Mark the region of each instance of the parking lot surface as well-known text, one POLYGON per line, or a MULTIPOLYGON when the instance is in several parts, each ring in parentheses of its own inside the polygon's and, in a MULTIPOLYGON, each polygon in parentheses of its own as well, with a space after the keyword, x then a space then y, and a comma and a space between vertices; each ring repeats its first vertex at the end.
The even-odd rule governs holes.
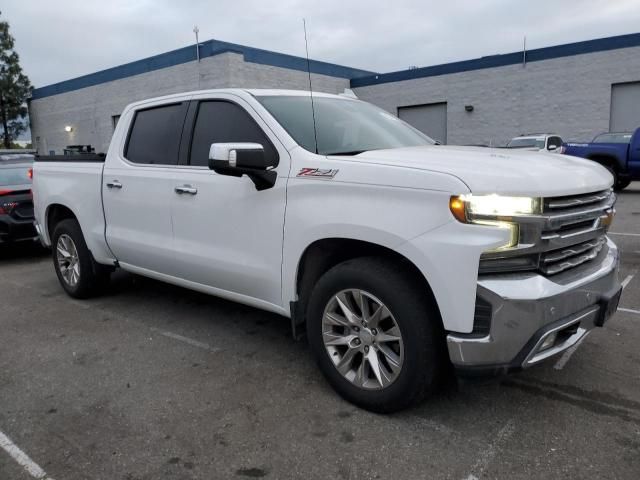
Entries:
POLYGON ((118 271, 107 294, 89 301, 72 300, 64 294, 54 273, 48 253, 30 247, 2 249, 0 257, 0 479, 149 479, 288 478, 379 479, 448 478, 462 480, 486 478, 640 478, 640 182, 636 182, 620 195, 611 236, 623 253, 620 277, 626 284, 618 314, 602 329, 595 330, 578 349, 514 376, 478 383, 465 383, 447 390, 414 409, 388 416, 371 414, 341 400, 326 383, 312 361, 306 343, 292 341, 287 320, 271 314, 118 271))

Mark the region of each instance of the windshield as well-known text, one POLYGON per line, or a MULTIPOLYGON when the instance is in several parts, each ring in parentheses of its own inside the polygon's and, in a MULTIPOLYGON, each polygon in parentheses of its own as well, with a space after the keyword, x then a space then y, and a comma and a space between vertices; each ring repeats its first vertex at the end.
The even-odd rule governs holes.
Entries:
POLYGON ((29 176, 29 167, 4 168, 0 168, 0 187, 9 186, 13 186, 26 185, 31 183, 31 180, 29 176))
MULTIPOLYGON (((317 153, 324 155, 341 154, 355 155, 364 151, 436 144, 433 140, 394 116, 385 111, 365 102, 327 97, 313 97, 317 135, 317 153)), ((316 152, 311 102, 309 96, 258 96, 257 98, 299 145, 311 152, 316 152)))
POLYGON ((632 135, 631 133, 605 133, 607 134, 602 134, 595 137, 592 143, 626 143, 626 144, 630 143, 632 135))
POLYGON ((544 138, 513 138, 507 145, 508 148, 534 148, 543 149, 545 146, 545 142, 544 138))

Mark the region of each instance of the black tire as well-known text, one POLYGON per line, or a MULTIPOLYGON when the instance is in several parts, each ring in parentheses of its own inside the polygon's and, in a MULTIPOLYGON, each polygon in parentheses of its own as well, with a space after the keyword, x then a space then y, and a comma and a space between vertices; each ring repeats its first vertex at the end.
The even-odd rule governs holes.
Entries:
POLYGON ((613 177, 614 181, 613 183, 613 187, 615 191, 620 191, 627 187, 631 182, 628 180, 620 179, 617 171, 613 167, 606 165, 604 165, 606 169, 610 172, 613 177))
POLYGON ((615 188, 616 191, 620 191, 624 189, 630 185, 631 181, 629 180, 617 180, 615 188))
POLYGON ((104 288, 109 281, 110 273, 110 269, 95 262, 92 255, 87 246, 79 224, 76 219, 64 219, 55 226, 52 238, 52 255, 55 271, 62 286, 66 293, 72 297, 80 299, 88 298, 99 294, 104 288), (77 262, 79 269, 79 277, 75 284, 70 284, 65 278, 62 272, 62 267, 58 259, 58 243, 61 236, 64 235, 71 239, 77 253, 77 262))
POLYGON ((307 336, 313 355, 322 372, 334 389, 345 399, 362 408, 379 413, 392 413, 419 403, 439 387, 448 365, 444 333, 437 308, 426 289, 398 263, 375 257, 363 257, 344 262, 334 267, 321 277, 312 291, 307 310, 307 336), (372 390, 357 386, 339 372, 331 359, 323 340, 323 327, 322 322, 325 309, 336 294, 348 289, 359 289, 375 296, 389 309, 400 330, 404 344, 404 361, 396 379, 384 388, 372 390))

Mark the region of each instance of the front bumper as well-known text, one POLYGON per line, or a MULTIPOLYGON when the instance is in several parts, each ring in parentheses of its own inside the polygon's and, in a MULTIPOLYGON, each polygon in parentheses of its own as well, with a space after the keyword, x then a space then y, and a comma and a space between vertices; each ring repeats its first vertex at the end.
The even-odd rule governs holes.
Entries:
POLYGON ((619 254, 616 245, 607 238, 607 246, 596 259, 578 268, 553 276, 553 280, 542 275, 529 273, 479 277, 477 295, 491 306, 491 323, 489 335, 483 335, 451 333, 446 337, 451 361, 460 374, 497 374, 528 367, 559 353, 577 344, 598 324, 604 299, 609 297, 620 289, 618 277, 619 254), (543 344, 552 334, 558 338, 544 349, 543 344))
POLYGON ((0 215, 0 243, 9 243, 13 242, 35 240, 37 237, 37 233, 32 219, 16 219, 8 215, 0 215))

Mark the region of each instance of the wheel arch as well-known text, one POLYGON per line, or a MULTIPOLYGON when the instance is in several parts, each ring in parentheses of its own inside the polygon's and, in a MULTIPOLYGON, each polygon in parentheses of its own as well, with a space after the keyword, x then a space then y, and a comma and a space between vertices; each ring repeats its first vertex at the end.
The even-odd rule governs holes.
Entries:
POLYGON ((316 240, 305 248, 299 260, 295 274, 295 291, 297 300, 291 303, 291 314, 293 334, 297 338, 303 334, 306 317, 306 310, 311 291, 321 276, 333 267, 345 261, 362 257, 378 257, 394 261, 424 288, 425 293, 437 312, 439 321, 442 326, 442 319, 436 298, 428 280, 420 270, 409 258, 393 249, 377 243, 352 238, 330 237, 316 240))
POLYGON ((617 173, 620 169, 620 163, 618 158, 613 155, 605 154, 596 154, 589 155, 587 159, 591 160, 603 166, 612 168, 617 173))
POLYGON ((55 226, 63 220, 68 219, 73 219, 78 220, 77 215, 73 211, 73 210, 65 205, 57 203, 53 203, 47 207, 45 214, 45 218, 47 233, 50 241, 52 241, 52 237, 55 226))

